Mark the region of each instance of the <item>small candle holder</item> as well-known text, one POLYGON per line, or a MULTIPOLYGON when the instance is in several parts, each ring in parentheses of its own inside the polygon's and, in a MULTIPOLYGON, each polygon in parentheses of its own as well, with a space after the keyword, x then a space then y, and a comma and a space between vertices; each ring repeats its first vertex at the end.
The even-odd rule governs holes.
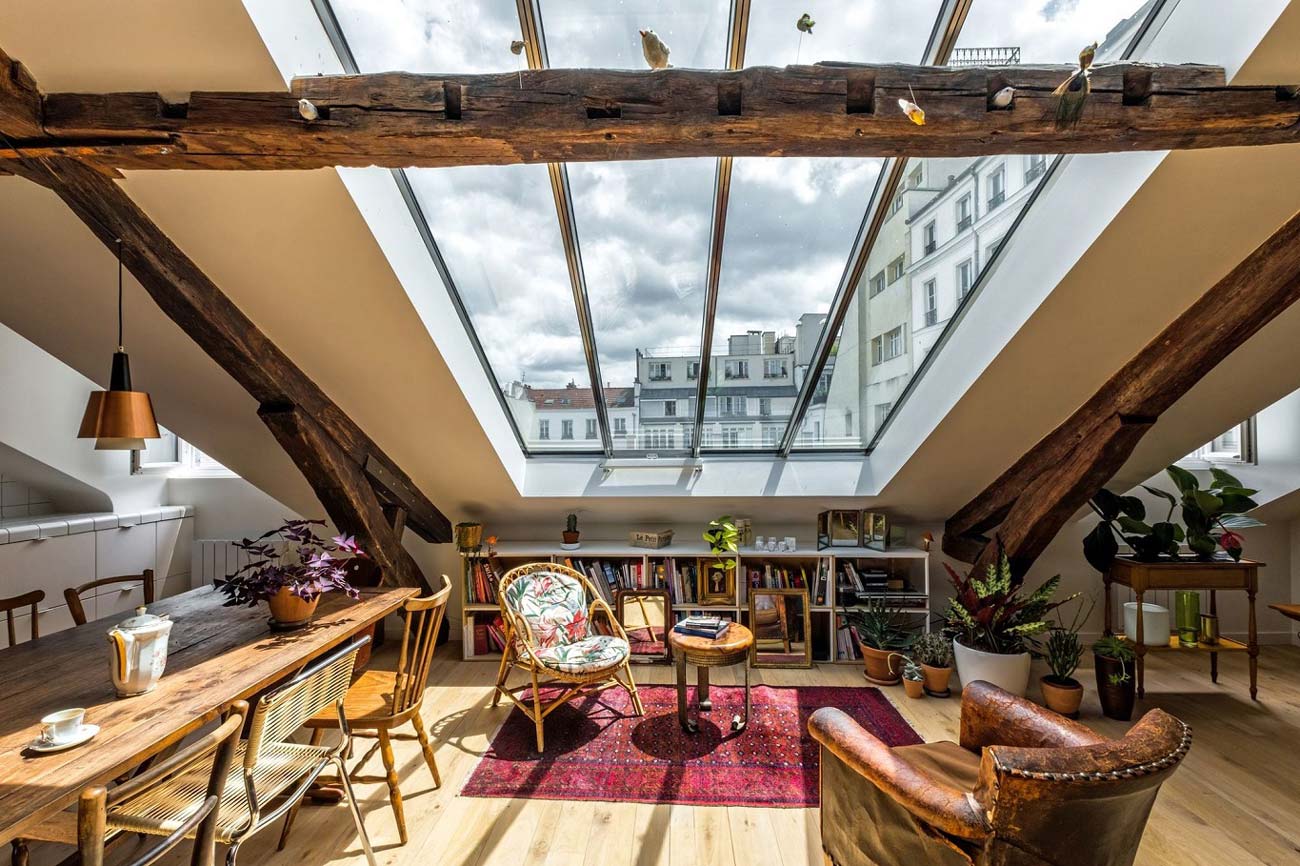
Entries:
POLYGON ((1212 645, 1218 645, 1220 636, 1218 615, 1203 612, 1200 616, 1200 641, 1205 644, 1212 645))

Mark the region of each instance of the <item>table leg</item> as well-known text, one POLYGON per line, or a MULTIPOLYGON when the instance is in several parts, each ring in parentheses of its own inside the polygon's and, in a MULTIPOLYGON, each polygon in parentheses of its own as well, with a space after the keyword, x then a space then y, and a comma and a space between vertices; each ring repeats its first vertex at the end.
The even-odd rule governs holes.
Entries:
POLYGON ((1146 646, 1144 641, 1143 616, 1144 609, 1143 604, 1144 592, 1136 592, 1136 599, 1137 607, 1135 644, 1136 660, 1137 697, 1144 697, 1144 659, 1146 652, 1146 646))
POLYGON ((697 687, 698 709, 702 712, 709 712, 712 708, 712 703, 710 697, 710 682, 709 667, 701 665, 697 669, 698 682, 697 687))
POLYGON ((695 733, 697 729, 696 725, 689 719, 687 705, 688 701, 686 660, 684 654, 680 654, 676 662, 676 674, 678 717, 681 726, 687 733, 695 733))
MULTIPOLYGON (((1218 680, 1218 651, 1210 652, 1211 662, 1211 676, 1212 682, 1217 684, 1218 680)), ((1217 592, 1214 590, 1209 590, 1209 611, 1211 615, 1217 616, 1217 592)))
POLYGON ((747 725, 751 710, 750 662, 747 658, 744 664, 744 687, 745 705, 743 718, 738 715, 732 719, 732 730, 738 732, 743 730, 747 725))
POLYGON ((1253 585, 1247 590, 1248 600, 1248 643, 1250 686, 1250 695, 1252 700, 1257 700, 1257 681, 1259 646, 1257 638, 1256 603, 1256 591, 1253 585))

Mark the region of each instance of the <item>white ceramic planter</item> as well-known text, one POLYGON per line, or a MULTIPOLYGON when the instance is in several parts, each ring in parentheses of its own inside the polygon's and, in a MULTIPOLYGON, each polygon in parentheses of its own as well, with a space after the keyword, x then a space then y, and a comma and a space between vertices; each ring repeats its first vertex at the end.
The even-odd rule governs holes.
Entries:
MULTIPOLYGON (((1171 634, 1169 609, 1154 604, 1143 602, 1143 643, 1148 646, 1157 646, 1162 647, 1167 645, 1171 634)), ((1137 616, 1138 606, 1137 602, 1124 603, 1124 623, 1125 635, 1131 640, 1136 640, 1137 630, 1137 616)))
POLYGON ((1030 676, 1031 657, 1029 653, 1009 654, 990 653, 965 647, 958 641, 954 641, 954 655, 959 678, 963 686, 977 680, 983 680, 1021 697, 1025 696, 1030 676))

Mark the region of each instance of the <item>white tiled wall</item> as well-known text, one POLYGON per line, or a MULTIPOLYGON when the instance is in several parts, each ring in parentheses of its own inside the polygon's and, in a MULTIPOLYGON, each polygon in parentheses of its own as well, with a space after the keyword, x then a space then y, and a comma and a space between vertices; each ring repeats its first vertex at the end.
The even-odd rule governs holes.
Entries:
POLYGON ((10 477, 0 474, 0 519, 5 519, 47 515, 53 513, 54 507, 49 497, 42 492, 10 477))
MULTIPOLYGON (((183 507, 164 507, 139 514, 50 517, 27 522, 5 521, 0 530, 0 598, 18 595, 36 589, 45 591, 45 599, 38 605, 39 631, 43 636, 73 625, 63 594, 64 589, 100 578, 154 570, 156 599, 189 590, 194 518, 183 507)), ((119 616, 144 602, 142 588, 121 587, 102 587, 95 596, 82 598, 89 619, 119 616)), ((30 615, 26 608, 16 622, 19 640, 26 640, 30 634, 30 615)))

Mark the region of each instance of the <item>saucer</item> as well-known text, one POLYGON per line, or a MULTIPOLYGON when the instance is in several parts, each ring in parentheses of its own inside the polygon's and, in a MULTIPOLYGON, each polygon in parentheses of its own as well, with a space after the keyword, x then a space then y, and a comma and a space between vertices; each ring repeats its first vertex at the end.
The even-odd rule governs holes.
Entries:
POLYGON ((28 745, 28 749, 37 753, 51 753, 65 750, 87 742, 97 734, 100 730, 99 726, 91 724, 83 724, 78 734, 66 741, 55 743, 48 743, 39 738, 28 745))

